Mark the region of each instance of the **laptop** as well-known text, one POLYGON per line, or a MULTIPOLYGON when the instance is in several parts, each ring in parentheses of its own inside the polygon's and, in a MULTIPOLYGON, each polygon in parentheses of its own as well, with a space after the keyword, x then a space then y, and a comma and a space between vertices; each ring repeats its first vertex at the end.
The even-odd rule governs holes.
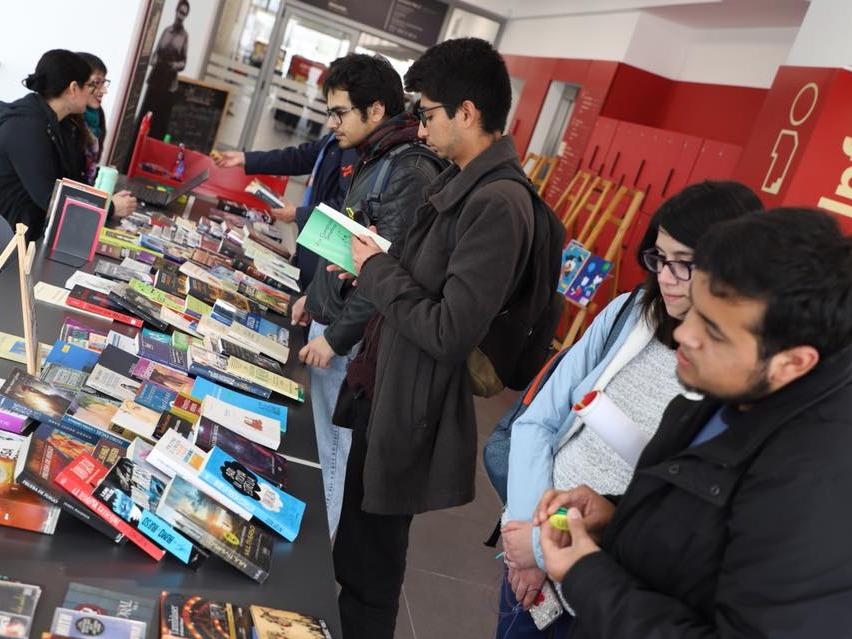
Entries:
POLYGON ((165 208, 174 202, 183 195, 188 193, 192 190, 200 185, 208 179, 210 170, 206 169, 199 173, 172 190, 159 190, 156 185, 148 183, 135 182, 130 182, 127 187, 135 198, 140 202, 154 207, 165 208))

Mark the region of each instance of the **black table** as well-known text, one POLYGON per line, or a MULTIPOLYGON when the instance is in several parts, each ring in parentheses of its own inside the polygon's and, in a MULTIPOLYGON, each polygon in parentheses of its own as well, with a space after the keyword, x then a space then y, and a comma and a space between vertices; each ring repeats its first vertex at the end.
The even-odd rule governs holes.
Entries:
MULTIPOLYGON (((263 585, 256 583, 213 555, 194 573, 168 555, 157 564, 131 544, 114 545, 71 516, 63 513, 53 537, 0 526, 0 575, 41 586, 43 590, 30 638, 36 638, 49 629, 54 609, 62 602, 69 582, 78 581, 93 586, 155 598, 164 590, 193 594, 241 605, 258 604, 305 613, 326 619, 333 637, 340 637, 340 623, 335 594, 334 578, 321 472, 317 463, 317 450, 310 405, 310 393, 306 368, 298 363, 297 353, 306 338, 303 329, 292 329, 290 340, 290 360, 285 367, 285 374, 306 386, 306 401, 302 404, 277 398, 288 407, 288 422, 281 449, 290 459, 286 490, 307 504, 298 539, 291 544, 276 534, 274 558, 271 574, 263 585)), ((16 261, 14 257, 0 276, 0 331, 21 336, 23 332, 16 261)), ((73 312, 36 302, 39 341, 51 344, 56 340, 66 315, 81 317, 73 312)), ((61 287, 75 269, 44 258, 44 248, 40 247, 33 269, 33 282, 44 281, 61 287)), ((0 375, 7 376, 13 367, 26 367, 0 359, 0 375)), ((154 624, 148 631, 148 639, 156 639, 159 628, 154 624)), ((113 329, 126 330, 123 324, 113 323, 113 329)))

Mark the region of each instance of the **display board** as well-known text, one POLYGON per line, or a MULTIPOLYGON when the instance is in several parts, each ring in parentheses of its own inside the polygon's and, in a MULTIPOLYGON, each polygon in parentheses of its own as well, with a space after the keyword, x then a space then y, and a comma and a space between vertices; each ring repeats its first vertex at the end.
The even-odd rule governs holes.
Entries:
POLYGON ((180 76, 178 80, 178 89, 167 127, 167 131, 175 144, 183 143, 188 149, 207 154, 214 148, 222 121, 227 110, 231 92, 224 86, 192 79, 180 76))

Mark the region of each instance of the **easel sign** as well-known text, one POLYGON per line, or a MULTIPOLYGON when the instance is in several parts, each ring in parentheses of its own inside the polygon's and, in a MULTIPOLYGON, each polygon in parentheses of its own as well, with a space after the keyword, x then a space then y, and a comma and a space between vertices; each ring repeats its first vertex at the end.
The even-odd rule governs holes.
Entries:
POLYGON ((27 247, 25 236, 27 229, 26 225, 17 223, 15 234, 0 254, 0 268, 1 270, 13 253, 17 249, 22 314, 24 331, 24 338, 28 373, 35 376, 39 375, 39 363, 36 319, 31 272, 35 254, 35 244, 31 241, 27 247))

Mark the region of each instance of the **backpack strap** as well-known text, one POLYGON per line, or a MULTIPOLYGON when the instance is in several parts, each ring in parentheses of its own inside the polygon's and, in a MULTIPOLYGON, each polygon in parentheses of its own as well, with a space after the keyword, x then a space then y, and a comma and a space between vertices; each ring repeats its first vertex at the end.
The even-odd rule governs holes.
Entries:
POLYGON ((432 152, 428 148, 418 141, 410 141, 395 147, 378 160, 380 164, 374 175, 371 188, 365 200, 366 212, 370 224, 375 224, 375 218, 373 213, 374 207, 380 204, 394 167, 394 163, 409 153, 413 155, 417 154, 432 158, 432 152))
POLYGON ((617 341, 622 330, 634 305, 636 298, 643 287, 641 284, 634 288, 619 310, 607 335, 601 354, 601 359, 605 358, 617 341))

